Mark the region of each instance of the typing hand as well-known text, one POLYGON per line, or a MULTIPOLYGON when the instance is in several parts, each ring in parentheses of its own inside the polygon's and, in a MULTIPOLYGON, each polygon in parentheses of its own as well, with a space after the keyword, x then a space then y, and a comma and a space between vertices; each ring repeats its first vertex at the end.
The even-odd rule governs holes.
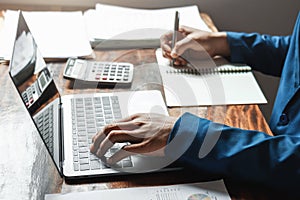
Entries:
POLYGON ((109 158, 107 158, 106 162, 111 165, 121 160, 126 157, 130 156, 134 154, 146 154, 152 156, 164 156, 164 149, 167 143, 168 138, 171 131, 175 123, 176 118, 174 118, 158 114, 136 114, 129 117, 123 119, 117 122, 105 126, 102 131, 98 132, 93 138, 93 143, 90 148, 91 152, 99 157, 103 157, 110 147, 117 143, 129 142, 131 144, 125 146, 109 158))

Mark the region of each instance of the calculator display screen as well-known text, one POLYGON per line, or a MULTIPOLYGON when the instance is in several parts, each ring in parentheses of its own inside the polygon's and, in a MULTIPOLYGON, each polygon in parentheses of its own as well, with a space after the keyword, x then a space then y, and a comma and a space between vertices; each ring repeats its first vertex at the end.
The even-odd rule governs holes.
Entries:
POLYGON ((80 72, 80 71, 82 68, 83 66, 84 68, 84 64, 81 62, 77 62, 76 65, 75 69, 73 71, 73 75, 78 76, 80 72))
POLYGON ((44 74, 42 76, 41 75, 39 80, 42 88, 44 88, 46 84, 46 80, 44 74))
POLYGON ((39 86, 42 93, 46 88, 47 86, 50 82, 52 80, 51 77, 47 76, 45 69, 39 76, 38 78, 39 84, 39 86))

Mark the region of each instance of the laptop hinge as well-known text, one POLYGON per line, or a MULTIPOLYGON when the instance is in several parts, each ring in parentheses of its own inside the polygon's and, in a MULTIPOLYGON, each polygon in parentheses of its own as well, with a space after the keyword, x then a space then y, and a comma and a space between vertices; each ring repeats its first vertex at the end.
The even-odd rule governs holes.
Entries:
POLYGON ((63 109, 61 101, 61 98, 59 98, 59 115, 60 121, 59 125, 60 133, 59 139, 60 153, 59 158, 61 159, 59 160, 60 164, 59 165, 61 173, 63 174, 64 157, 64 136, 63 138, 64 134, 63 119, 63 109))

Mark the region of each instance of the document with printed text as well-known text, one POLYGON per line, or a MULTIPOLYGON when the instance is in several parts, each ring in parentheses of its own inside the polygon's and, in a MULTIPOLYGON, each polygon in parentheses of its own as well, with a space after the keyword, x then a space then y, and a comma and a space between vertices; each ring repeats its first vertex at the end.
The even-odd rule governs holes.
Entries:
POLYGON ((113 199, 132 200, 191 200, 230 200, 230 197, 228 193, 224 184, 223 180, 218 180, 220 181, 204 182, 188 184, 182 184, 163 186, 141 187, 132 188, 112 189, 94 191, 86 192, 68 193, 64 194, 49 194, 45 196, 45 200, 79 200, 83 199, 96 200, 109 200, 113 199))

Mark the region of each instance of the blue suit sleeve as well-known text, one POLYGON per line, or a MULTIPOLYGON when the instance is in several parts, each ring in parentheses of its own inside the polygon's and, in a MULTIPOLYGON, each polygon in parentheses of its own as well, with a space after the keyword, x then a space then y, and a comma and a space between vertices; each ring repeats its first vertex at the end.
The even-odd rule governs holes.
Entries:
POLYGON ((250 66, 255 70, 259 71, 263 73, 275 76, 280 76, 290 42, 290 36, 277 36, 263 35, 256 33, 246 34, 248 33, 227 32, 227 39, 229 43, 231 52, 230 61, 234 63, 244 63, 250 66))
POLYGON ((188 113, 184 113, 176 123, 170 135, 166 151, 167 156, 176 158, 185 165, 193 167, 200 171, 217 175, 221 178, 229 177, 234 179, 251 181, 268 185, 268 186, 295 190, 300 184, 300 144, 299 140, 300 134, 293 136, 286 135, 276 136, 270 136, 262 132, 256 131, 244 130, 220 124, 204 119, 198 117, 188 113))

